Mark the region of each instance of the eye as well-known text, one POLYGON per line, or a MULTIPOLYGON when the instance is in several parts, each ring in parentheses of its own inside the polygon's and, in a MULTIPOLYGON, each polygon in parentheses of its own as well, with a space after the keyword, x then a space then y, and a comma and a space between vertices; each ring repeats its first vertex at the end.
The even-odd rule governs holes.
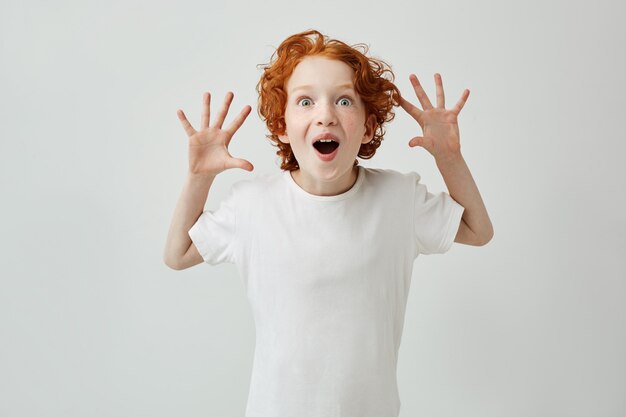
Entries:
POLYGON ((297 100, 297 104, 301 103, 302 102, 310 102, 311 100, 307 97, 302 97, 297 100))
MULTIPOLYGON (((311 103, 311 99, 308 97, 301 97, 296 100, 296 103, 299 105, 305 106, 309 106, 313 103, 311 103), (305 103, 310 103, 307 105, 303 104, 305 103)), ((342 105, 343 106, 348 106, 352 104, 352 99, 348 97, 341 97, 338 102, 343 103, 347 103, 342 105)))
POLYGON ((344 97, 339 100, 341 101, 339 102, 346 101, 350 104, 351 104, 351 99, 347 98, 348 97, 344 97))

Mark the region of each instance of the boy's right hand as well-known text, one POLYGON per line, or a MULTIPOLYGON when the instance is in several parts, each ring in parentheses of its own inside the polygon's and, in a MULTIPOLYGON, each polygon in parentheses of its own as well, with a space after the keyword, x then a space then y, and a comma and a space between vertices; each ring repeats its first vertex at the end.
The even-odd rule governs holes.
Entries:
POLYGON ((203 94, 203 109, 200 130, 196 131, 191 125, 181 109, 176 112, 189 138, 189 174, 196 176, 215 176, 224 171, 231 168, 239 168, 251 171, 255 168, 249 161, 232 157, 227 148, 234 134, 241 126, 251 110, 251 106, 246 106, 226 130, 221 128, 234 95, 232 92, 228 92, 222 107, 213 126, 209 126, 210 112, 210 93, 203 94))

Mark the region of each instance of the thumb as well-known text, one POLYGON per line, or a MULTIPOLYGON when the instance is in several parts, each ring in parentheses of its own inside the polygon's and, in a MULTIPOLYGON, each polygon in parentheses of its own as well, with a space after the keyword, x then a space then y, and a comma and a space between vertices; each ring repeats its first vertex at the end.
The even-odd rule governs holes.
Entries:
POLYGON ((254 167, 250 162, 244 159, 234 158, 233 158, 228 161, 229 168, 240 168, 249 171, 253 171, 254 167))
POLYGON ((413 147, 419 146, 422 147, 424 146, 424 137, 418 136, 416 137, 414 137, 409 141, 408 146, 413 147))

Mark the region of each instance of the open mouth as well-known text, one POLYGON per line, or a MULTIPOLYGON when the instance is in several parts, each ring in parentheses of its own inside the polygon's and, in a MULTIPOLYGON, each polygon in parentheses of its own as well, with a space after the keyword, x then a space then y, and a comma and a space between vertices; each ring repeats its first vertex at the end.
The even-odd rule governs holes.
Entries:
POLYGON ((322 154, 330 154, 335 151, 338 147, 339 143, 333 140, 318 140, 312 145, 322 154))

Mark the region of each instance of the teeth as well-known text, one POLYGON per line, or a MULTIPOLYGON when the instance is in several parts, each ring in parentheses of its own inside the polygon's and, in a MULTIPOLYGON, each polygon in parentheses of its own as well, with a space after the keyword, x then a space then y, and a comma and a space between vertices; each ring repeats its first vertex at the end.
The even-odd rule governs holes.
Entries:
POLYGON ((334 142, 333 140, 329 139, 323 139, 319 140, 319 142, 334 142))

